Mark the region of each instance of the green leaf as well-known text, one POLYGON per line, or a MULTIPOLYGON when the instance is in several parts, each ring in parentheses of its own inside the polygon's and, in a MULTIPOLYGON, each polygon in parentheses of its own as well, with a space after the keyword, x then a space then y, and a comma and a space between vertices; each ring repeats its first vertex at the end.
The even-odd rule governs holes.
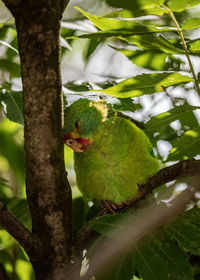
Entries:
POLYGON ((156 234, 151 234, 147 241, 136 247, 137 253, 135 257, 135 263, 136 267, 140 274, 143 280, 162 280, 160 279, 167 280, 177 279, 184 280, 188 280, 193 279, 191 268, 189 263, 182 252, 173 240, 170 240, 168 236, 164 234, 154 235, 156 234))
POLYGON ((197 127, 187 131, 180 137, 176 143, 176 144, 171 150, 167 159, 167 161, 178 161, 190 158, 192 158, 197 155, 200 154, 200 127, 197 127))
POLYGON ((180 246, 184 249, 190 252, 195 255, 200 255, 200 230, 197 226, 190 223, 186 221, 182 222, 177 222, 175 225, 175 226, 170 225, 169 228, 171 229, 171 233, 173 237, 177 240, 180 246))
POLYGON ((85 60, 87 61, 89 58, 96 50, 99 45, 100 44, 104 42, 104 40, 98 39, 91 39, 90 41, 89 39, 88 46, 88 47, 83 54, 85 60))
POLYGON ((187 45, 189 45, 189 51, 193 53, 198 53, 196 54, 200 53, 200 39, 196 40, 192 42, 191 42, 187 45))
POLYGON ((110 5, 114 7, 121 8, 128 10, 132 12, 132 15, 137 16, 148 14, 151 14, 162 15, 164 12, 163 8, 160 6, 166 1, 162 0, 133 0, 135 1, 126 0, 122 1, 118 0, 106 0, 106 2, 110 5))
POLYGON ((110 37, 131 36, 139 35, 144 34, 149 34, 162 32, 169 31, 175 31, 175 29, 173 28, 162 28, 157 29, 157 28, 153 26, 149 26, 141 24, 136 24, 130 29, 125 28, 120 29, 116 29, 104 30, 96 32, 83 34, 81 35, 76 35, 64 38, 67 39, 86 38, 90 38, 97 39, 110 37))
POLYGON ((20 66, 19 64, 7 59, 0 59, 0 69, 5 70, 9 72, 11 76, 11 78, 16 77, 21 77, 21 71, 20 66))
POLYGON ((123 19, 123 20, 115 18, 100 17, 95 15, 90 14, 81 9, 77 7, 75 8, 78 10, 85 16, 98 28, 102 30, 102 31, 95 33, 79 35, 79 36, 68 37, 67 39, 82 38, 88 38, 95 37, 93 38, 101 37, 105 37, 118 36, 122 35, 124 36, 141 34, 152 33, 158 33, 166 31, 174 31, 177 29, 174 27, 170 27, 153 25, 152 22, 148 21, 140 20, 129 20, 123 19))
POLYGON ((5 41, 0 40, 0 44, 1 44, 11 49, 16 53, 18 54, 18 50, 5 41))
POLYGON ((181 27, 183 31, 184 30, 188 30, 193 29, 200 27, 200 18, 191 18, 185 21, 184 22, 181 27))
MULTIPOLYGON (((195 115, 193 110, 184 114, 179 118, 181 125, 181 130, 185 131, 191 129, 192 129, 198 126, 198 121, 195 115)), ((192 106, 190 105, 189 105, 186 101, 184 105, 185 106, 192 106)))
POLYGON ((151 70, 159 71, 164 70, 168 70, 168 67, 166 67, 166 59, 168 56, 167 54, 160 52, 152 50, 153 51, 139 50, 128 50, 124 49, 122 50, 118 50, 121 52, 127 57, 135 64, 141 67, 147 68, 151 70))
POLYGON ((23 134, 23 128, 18 125, 10 123, 9 119, 4 118, 0 126, 0 155, 6 158, 6 159, 9 164, 10 168, 12 168, 13 173, 17 186, 22 187, 20 188, 24 187, 25 166, 24 161, 24 155, 23 134), (14 127, 13 129, 11 128, 14 127))
POLYGON ((178 242, 179 246, 195 255, 200 255, 200 209, 196 207, 194 207, 194 208, 190 210, 185 212, 174 222, 168 226, 168 231, 172 236, 178 242))
POLYGON ((119 97, 120 104, 118 103, 113 105, 113 108, 117 111, 126 111, 133 112, 138 109, 141 109, 142 107, 142 105, 140 104, 136 104, 132 102, 134 101, 130 98, 126 98, 120 99, 119 97))
POLYGON ((101 17, 94 15, 88 13, 81 9, 77 7, 75 8, 78 10, 84 15, 92 22, 93 22, 95 26, 102 30, 126 30, 132 32, 134 32, 134 28, 136 33, 138 28, 138 32, 145 32, 143 33, 150 32, 156 32, 169 31, 176 30, 176 28, 172 27, 158 27, 155 25, 148 25, 148 21, 136 20, 124 20, 113 18, 101 17))
POLYGON ((181 12, 194 6, 200 4, 200 0, 169 0, 168 3, 168 7, 173 11, 177 12, 181 12))
POLYGON ((10 208, 8 207, 9 209, 17 218, 24 226, 30 230, 31 230, 32 225, 30 212, 27 200, 23 199, 20 199, 17 204, 14 206, 10 208))
POLYGON ((118 49, 114 48, 122 53, 127 57, 135 64, 141 67, 157 71, 164 71, 162 70, 168 71, 173 69, 173 71, 179 71, 180 69, 180 65, 184 63, 184 62, 177 58, 176 58, 172 55, 161 52, 162 51, 151 49, 153 50, 138 50, 118 49))
POLYGON ((7 118, 14 122, 24 125, 23 112, 23 97, 22 92, 7 91, 4 93, 3 94, 3 89, 0 94, 0 98, 1 102, 3 105, 4 113, 6 114, 7 118))
POLYGON ((182 84, 187 83, 194 80, 189 77, 189 76, 178 74, 180 73, 155 73, 151 74, 144 74, 133 77, 123 81, 116 85, 112 87, 102 90, 95 90, 95 92, 100 92, 119 98, 137 97, 140 96, 147 94, 152 94, 154 93, 163 91, 163 88, 165 88, 169 86, 173 86, 182 84))
POLYGON ((160 114, 156 116, 151 118, 145 125, 146 130, 155 131, 159 131, 163 129, 168 125, 174 121, 176 120, 180 120, 183 118, 188 117, 188 113, 195 110, 200 109, 200 107, 196 106, 186 105, 181 105, 183 106, 178 106, 160 114))
POLYGON ((177 132, 170 126, 162 126, 164 127, 159 127, 156 129, 155 127, 155 130, 145 130, 145 132, 149 138, 151 142, 154 147, 157 146, 157 141, 162 140, 170 142, 175 141, 173 140, 177 138, 177 132))
POLYGON ((163 36, 162 35, 152 34, 143 34, 145 35, 140 35, 130 36, 126 37, 120 36, 121 39, 133 44, 142 49, 152 50, 156 50, 164 52, 168 54, 183 54, 185 53, 183 49, 178 48, 172 43, 163 36))
POLYGON ((91 87, 89 83, 85 82, 82 84, 77 84, 70 82, 66 83, 68 84, 64 84, 64 88, 65 87, 70 90, 75 92, 88 91, 92 88, 91 87))

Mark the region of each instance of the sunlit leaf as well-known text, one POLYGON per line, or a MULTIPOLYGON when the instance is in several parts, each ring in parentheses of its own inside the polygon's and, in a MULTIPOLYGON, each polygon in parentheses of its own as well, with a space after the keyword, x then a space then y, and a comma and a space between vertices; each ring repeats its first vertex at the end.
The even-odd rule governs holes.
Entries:
POLYGON ((182 30, 186 30, 193 29, 200 27, 200 18, 191 18, 187 20, 182 24, 182 27, 181 25, 182 30))
POLYGON ((88 47, 84 53, 84 57, 87 61, 89 57, 93 54, 94 54, 95 51, 99 45, 100 44, 104 42, 104 39, 102 40, 98 38, 99 39, 93 39, 89 40, 89 42, 88 47))
POLYGON ((167 159, 169 161, 183 160, 184 159, 192 158, 195 156, 200 154, 200 127, 197 127, 187 131, 180 137, 176 143, 176 147, 175 145, 171 150, 167 159))
POLYGON ((138 50, 120 49, 116 49, 121 52, 127 57, 135 64, 141 67, 147 68, 147 69, 159 71, 166 70, 174 70, 179 71, 180 69, 181 64, 184 64, 184 62, 170 54, 167 54, 155 49, 149 50, 138 50))
POLYGON ((23 129, 17 124, 13 122, 11 122, 6 118, 4 118, 0 125, 0 155, 6 158, 13 173, 13 181, 15 177, 16 182, 15 182, 17 186, 22 188, 24 185, 25 166, 24 161, 24 157, 23 136, 23 129))
POLYGON ((18 50, 10 45, 10 44, 5 41, 0 40, 0 44, 4 45, 11 49, 18 54, 18 50))
POLYGON ((168 3, 168 7, 173 11, 177 12, 181 12, 194 6, 200 4, 200 0, 169 0, 168 3))
POLYGON ((164 128, 171 123, 176 120, 180 120, 185 117, 187 118, 189 112, 190 113, 192 111, 199 109, 200 109, 200 107, 196 106, 186 105, 181 105, 183 106, 178 106, 169 110, 170 111, 164 112, 162 113, 154 117, 153 117, 145 124, 146 130, 154 131, 158 131, 164 128))
POLYGON ((156 50, 164 52, 168 54, 183 54, 185 53, 184 50, 179 47, 179 48, 174 45, 162 35, 152 34, 143 34, 145 35, 140 35, 124 37, 122 36, 120 37, 121 39, 133 44, 142 49, 151 50, 156 50))
POLYGON ((126 0, 122 1, 118 0, 106 0, 106 2, 110 5, 114 7, 121 8, 128 10, 132 12, 132 15, 138 16, 146 14, 150 14, 161 15, 164 13, 164 9, 160 6, 166 1, 162 0, 133 0, 135 1, 126 0))
POLYGON ((159 51, 153 51, 132 50, 128 50, 124 49, 119 51, 121 52, 126 56, 135 64, 139 66, 153 70, 159 71, 162 70, 168 70, 166 66, 166 59, 168 56, 167 54, 158 52, 159 51))
POLYGON ((152 94, 154 93, 163 91, 163 88, 165 88, 169 86, 173 86, 182 84, 187 83, 193 81, 189 76, 178 74, 180 73, 154 73, 152 74, 144 74, 133 77, 123 81, 116 85, 112 87, 102 90, 94 91, 96 92, 100 92, 116 97, 123 98, 132 97, 136 97, 141 96, 147 94, 152 94))
POLYGON ((103 37, 118 36, 122 35, 124 36, 142 34, 151 33, 155 33, 167 31, 174 31, 177 29, 174 27, 170 27, 153 25, 153 24, 147 21, 139 20, 130 20, 113 18, 101 17, 94 15, 88 13, 81 9, 77 7, 76 8, 92 22, 93 22, 95 26, 102 30, 103 31, 101 31, 97 33, 85 34, 77 36, 69 37, 69 39, 78 37, 81 38, 98 37, 98 33, 99 33, 99 37, 103 37))
POLYGON ((3 91, 0 94, 0 100, 3 105, 4 112, 9 119, 14 122, 16 122, 23 125, 24 124, 23 115, 23 97, 22 92, 5 91, 7 92, 3 93, 3 91))
POLYGON ((156 32, 158 32, 158 30, 175 30, 175 28, 171 27, 158 27, 155 25, 149 26, 148 23, 146 24, 145 25, 146 21, 138 20, 127 20, 123 19, 123 20, 115 18, 100 17, 95 15, 90 14, 81 9, 77 7, 75 8, 78 10, 84 15, 92 22, 93 22, 95 26, 102 30, 127 30, 134 31, 134 28, 138 28, 139 29, 141 28, 140 32, 145 31, 143 32, 148 31, 148 27, 149 27, 149 31, 156 32))
POLYGON ((196 40, 192 42, 189 43, 189 48, 190 52, 195 53, 200 53, 200 39, 199 39, 197 40, 196 40))

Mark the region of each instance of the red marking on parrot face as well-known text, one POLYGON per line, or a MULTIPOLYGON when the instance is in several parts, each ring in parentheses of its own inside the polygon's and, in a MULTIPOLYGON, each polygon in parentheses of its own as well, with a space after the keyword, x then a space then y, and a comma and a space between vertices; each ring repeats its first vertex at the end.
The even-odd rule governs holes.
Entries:
POLYGON ((87 139, 75 137, 76 136, 71 133, 69 133, 64 135, 64 143, 67 145, 76 152, 82 152, 86 150, 90 144, 90 139, 87 139))

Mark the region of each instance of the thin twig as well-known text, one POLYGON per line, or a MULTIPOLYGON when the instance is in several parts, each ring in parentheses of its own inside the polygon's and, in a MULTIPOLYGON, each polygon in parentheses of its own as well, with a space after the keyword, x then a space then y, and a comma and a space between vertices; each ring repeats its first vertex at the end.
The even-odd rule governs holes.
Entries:
POLYGON ((185 53, 186 56, 189 64, 190 68, 194 81, 196 89, 199 95, 200 95, 200 89, 197 77, 196 76, 192 63, 190 57, 186 42, 185 41, 182 30, 179 24, 174 15, 174 14, 167 6, 163 5, 163 6, 167 11, 172 20, 177 28, 177 31, 180 37, 185 53))
POLYGON ((17 219, 6 207, 1 201, 0 204, 0 224, 11 236, 15 238, 18 243, 22 246, 27 253, 28 255, 30 251, 33 250, 34 245, 34 241, 31 232, 28 231, 17 219))

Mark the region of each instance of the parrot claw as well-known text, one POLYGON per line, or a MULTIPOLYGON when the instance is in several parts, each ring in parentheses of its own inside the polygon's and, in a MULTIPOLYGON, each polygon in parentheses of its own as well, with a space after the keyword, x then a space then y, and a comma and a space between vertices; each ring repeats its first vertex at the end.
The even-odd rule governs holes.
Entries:
POLYGON ((110 201, 102 200, 100 204, 100 205, 102 209, 102 211, 103 209, 105 213, 103 214, 114 214, 118 212, 121 208, 123 208, 124 203, 122 206, 122 203, 116 204, 118 203, 114 203, 110 201))

